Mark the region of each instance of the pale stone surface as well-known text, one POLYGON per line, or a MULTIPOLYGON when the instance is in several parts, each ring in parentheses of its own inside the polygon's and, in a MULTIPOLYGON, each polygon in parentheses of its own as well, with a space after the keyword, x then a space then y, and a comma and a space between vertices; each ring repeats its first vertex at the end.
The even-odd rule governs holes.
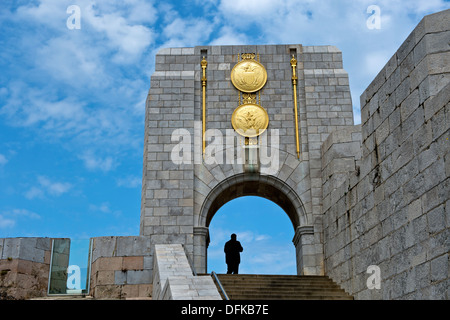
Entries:
MULTIPOLYGON (((239 104, 239 94, 230 81, 230 73, 242 53, 254 53, 267 70, 268 81, 257 97, 258 102, 267 110, 270 120, 270 128, 279 130, 279 145, 272 155, 271 162, 261 166, 261 176, 271 176, 275 182, 270 186, 275 194, 286 192, 296 194, 296 213, 288 214, 293 222, 294 227, 309 226, 321 231, 321 224, 314 225, 322 213, 320 145, 330 133, 340 127, 353 125, 352 105, 347 72, 343 71, 342 53, 334 46, 271 45, 250 46, 206 46, 191 48, 175 48, 159 51, 155 59, 155 72, 151 78, 151 86, 147 102, 144 162, 143 193, 141 211, 141 235, 149 235, 154 243, 182 243, 193 257, 196 269, 200 272, 206 271, 206 233, 194 231, 209 227, 209 222, 215 213, 223 181, 242 183, 236 178, 243 174, 245 168, 234 160, 236 152, 232 149, 224 150, 224 163, 211 164, 201 161, 201 143, 198 139, 201 128, 201 74, 200 61, 204 55, 208 62, 206 100, 207 105, 206 128, 219 130, 226 141, 229 131, 233 132, 230 121, 232 112, 239 104), (191 135, 190 139, 183 141, 194 154, 189 160, 200 160, 195 163, 176 165, 171 160, 171 152, 179 139, 171 141, 173 131, 181 128, 191 135), (292 72, 290 61, 293 54, 297 57, 299 129, 301 155, 299 160, 296 154, 294 127, 292 72), (232 158, 234 163, 225 163, 232 158), (233 151, 230 158, 227 151, 233 151), (302 177, 296 176, 300 170, 302 177), (211 211, 204 211, 205 206, 211 211), (277 158, 272 157, 276 151, 277 158)), ((315 259, 313 265, 306 266, 319 274, 323 274, 321 239, 317 232, 315 252, 308 251, 315 259)), ((248 194, 245 187, 228 199, 248 194)), ((272 136, 267 134, 268 145, 272 145, 272 136)), ((233 140, 242 143, 242 139, 231 136, 233 140)), ((306 259, 297 258, 299 263, 305 263, 306 259)), ((275 196, 271 198, 283 206, 275 196)), ((307 270, 300 266, 298 270, 307 270)))
POLYGON ((327 274, 358 299, 448 299, 448 240, 450 226, 448 220, 449 171, 447 171, 450 146, 448 141, 449 125, 450 80, 448 66, 449 47, 441 44, 450 42, 450 9, 425 17, 361 96, 362 133, 360 142, 362 153, 355 149, 347 149, 343 152, 333 152, 333 145, 342 145, 342 151, 352 140, 345 133, 346 129, 334 132, 322 146, 325 269, 327 274), (368 289, 366 282, 369 276, 367 269, 371 264, 380 267, 381 289, 368 289), (354 158, 356 167, 344 175, 330 168, 334 160, 354 158))
POLYGON ((218 300, 222 299, 211 277, 209 276, 194 276, 185 251, 181 244, 171 244, 167 245, 155 245, 155 250, 153 288, 153 298, 157 300, 195 300, 199 299, 218 300))
POLYGON ((0 239, 0 300, 5 299, 27 299, 44 296, 47 292, 50 263, 51 238, 40 238, 32 237, 30 238, 4 238, 0 239))
POLYGON ((153 270, 153 247, 149 237, 139 236, 131 236, 129 237, 103 237, 93 238, 91 279, 90 287, 92 296, 97 299, 109 298, 120 299, 146 299, 151 297, 153 270))

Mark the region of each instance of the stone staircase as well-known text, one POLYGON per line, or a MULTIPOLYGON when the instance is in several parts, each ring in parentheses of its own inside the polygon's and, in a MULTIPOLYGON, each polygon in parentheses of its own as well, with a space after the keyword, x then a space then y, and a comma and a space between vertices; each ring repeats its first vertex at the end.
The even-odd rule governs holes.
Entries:
MULTIPOLYGON (((327 276, 307 276, 285 275, 257 275, 241 274, 237 275, 221 274, 217 274, 218 277, 230 300, 353 300, 353 297, 348 294, 327 276)), ((218 285, 215 281, 220 293, 224 297, 218 285)))

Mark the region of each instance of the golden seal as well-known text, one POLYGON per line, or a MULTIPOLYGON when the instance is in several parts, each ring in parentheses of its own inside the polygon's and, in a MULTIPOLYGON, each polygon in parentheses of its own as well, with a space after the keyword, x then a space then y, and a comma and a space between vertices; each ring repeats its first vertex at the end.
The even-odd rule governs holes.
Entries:
POLYGON ((263 65, 257 61, 252 59, 245 59, 235 65, 231 72, 231 80, 234 86, 240 91, 248 93, 255 92, 263 88, 267 80, 267 73, 263 65))
POLYGON ((245 137, 254 137, 258 136, 264 132, 268 128, 269 118, 267 112, 264 108, 256 104, 244 104, 235 109, 232 115, 231 123, 233 127, 237 133, 245 137))

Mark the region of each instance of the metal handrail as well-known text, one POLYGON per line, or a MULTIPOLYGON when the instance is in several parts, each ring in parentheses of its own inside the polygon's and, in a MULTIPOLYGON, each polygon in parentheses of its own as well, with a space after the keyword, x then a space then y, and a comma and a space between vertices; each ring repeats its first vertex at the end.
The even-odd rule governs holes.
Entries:
POLYGON ((223 294, 225 298, 225 300, 230 300, 228 296, 219 279, 216 273, 214 272, 216 271, 212 271, 211 274, 211 276, 213 276, 219 286, 219 287, 223 294))

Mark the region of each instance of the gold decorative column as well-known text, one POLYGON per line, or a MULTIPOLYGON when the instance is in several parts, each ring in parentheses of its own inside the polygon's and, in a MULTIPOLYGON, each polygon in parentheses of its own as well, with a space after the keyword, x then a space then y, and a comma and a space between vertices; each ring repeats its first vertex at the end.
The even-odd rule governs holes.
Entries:
POLYGON ((206 142, 205 138, 206 126, 206 83, 207 79, 206 76, 206 72, 207 62, 204 56, 201 62, 202 71, 202 75, 203 74, 201 79, 202 83, 202 153, 204 156, 205 152, 206 142))
POLYGON ((295 125, 296 145, 296 149, 298 160, 300 157, 299 136, 298 121, 298 117, 297 96, 297 82, 298 78, 296 75, 296 71, 297 61, 293 55, 291 60, 290 61, 292 69, 292 81, 293 85, 294 103, 294 107, 295 125))

